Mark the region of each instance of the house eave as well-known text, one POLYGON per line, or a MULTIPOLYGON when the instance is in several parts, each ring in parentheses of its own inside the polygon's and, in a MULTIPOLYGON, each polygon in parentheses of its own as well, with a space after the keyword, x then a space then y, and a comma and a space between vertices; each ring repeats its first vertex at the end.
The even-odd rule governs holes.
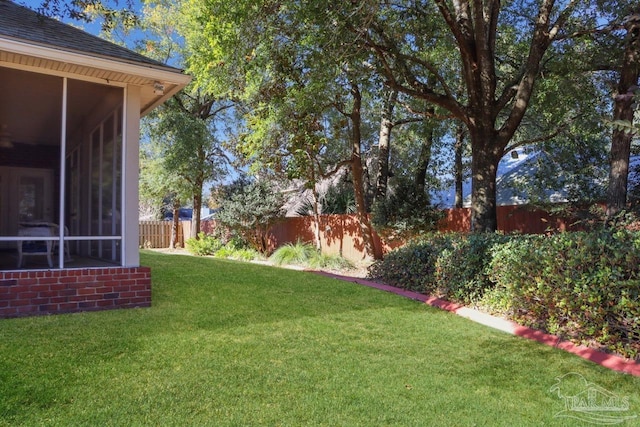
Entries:
POLYGON ((138 85, 144 87, 148 97, 141 105, 141 115, 144 115, 182 89, 191 81, 191 77, 177 69, 170 67, 155 66, 151 64, 135 63, 90 54, 74 52, 0 36, 0 62, 12 62, 18 66, 20 64, 37 63, 37 68, 49 71, 53 74, 87 76, 94 80, 103 81, 107 84, 121 83, 138 85), (156 94, 153 87, 158 83, 166 89, 156 94))

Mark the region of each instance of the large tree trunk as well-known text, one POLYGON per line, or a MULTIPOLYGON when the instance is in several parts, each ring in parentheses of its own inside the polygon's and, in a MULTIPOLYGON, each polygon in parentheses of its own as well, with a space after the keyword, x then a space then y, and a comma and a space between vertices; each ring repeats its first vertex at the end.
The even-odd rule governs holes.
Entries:
POLYGON ((414 177, 414 186, 417 193, 421 194, 425 192, 425 184, 428 167, 431 159, 434 134, 433 124, 429 121, 425 121, 424 124, 428 127, 426 139, 423 141, 414 177))
POLYGON ((314 226, 314 238, 316 242, 316 247, 318 251, 322 251, 322 247, 321 232, 320 233, 321 225, 321 212, 319 200, 315 183, 312 189, 313 206, 314 226))
POLYGON ((471 137, 472 155, 471 171, 472 175, 471 206, 471 232, 495 232, 497 228, 497 205, 496 184, 497 166, 503 154, 503 147, 490 132, 481 133, 477 130, 470 130, 471 137))
MULTIPOLYGON (((637 87, 640 74, 640 14, 628 18, 626 27, 627 33, 624 56, 617 93, 614 99, 614 110, 613 117, 614 121, 625 121, 632 125, 634 116, 633 101, 634 97, 633 90, 637 87)), ((611 148, 610 171, 607 195, 607 217, 611 218, 625 208, 627 200, 627 191, 630 151, 632 137, 631 133, 627 130, 616 127, 613 131, 611 148)))
POLYGON ((459 209, 463 207, 464 194, 463 193, 463 158, 464 140, 465 134, 463 122, 458 122, 456 133, 456 141, 454 145, 454 170, 455 192, 455 196, 454 207, 459 209))
POLYGON ((170 248, 175 249, 178 242, 179 230, 180 224, 180 220, 179 216, 181 204, 180 200, 175 198, 172 205, 173 219, 172 230, 170 244, 170 248))
POLYGON ((193 209, 191 227, 191 236, 198 239, 198 234, 200 231, 201 214, 202 200, 202 189, 200 192, 196 192, 193 196, 193 209))
POLYGON ((375 200, 377 201, 385 198, 387 191, 389 172, 390 148, 391 134, 393 127, 393 111, 397 100, 398 90, 391 90, 389 93, 382 111, 379 137, 378 170, 376 184, 375 200))
POLYGON ((367 257, 372 257, 376 259, 380 259, 381 255, 374 245, 372 227, 367 214, 364 191, 362 156, 361 155, 361 94, 356 83, 351 83, 351 91, 353 98, 353 107, 350 115, 352 127, 351 140, 352 151, 351 156, 351 167, 354 190, 355 202, 365 250, 367 257))

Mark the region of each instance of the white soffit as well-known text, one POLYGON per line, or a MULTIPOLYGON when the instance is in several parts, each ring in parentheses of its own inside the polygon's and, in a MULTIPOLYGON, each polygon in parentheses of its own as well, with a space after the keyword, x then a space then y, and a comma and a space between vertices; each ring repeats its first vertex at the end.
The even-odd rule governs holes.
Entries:
POLYGON ((124 62, 88 54, 82 54, 0 37, 0 64, 22 69, 69 77, 77 76, 82 79, 109 84, 128 84, 142 86, 141 114, 144 115, 176 93, 190 82, 190 76, 169 67, 165 68, 157 67, 148 64, 124 62), (153 88, 156 81, 164 85, 164 94, 155 94, 153 88))

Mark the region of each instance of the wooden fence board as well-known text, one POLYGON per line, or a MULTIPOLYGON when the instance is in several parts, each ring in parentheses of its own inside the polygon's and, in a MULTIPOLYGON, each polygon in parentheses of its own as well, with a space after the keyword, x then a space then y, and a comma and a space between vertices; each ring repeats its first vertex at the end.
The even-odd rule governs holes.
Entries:
MULTIPOLYGON (((364 246, 356 215, 322 215, 320 228, 323 252, 329 254, 340 254, 344 257, 353 261, 364 260, 364 246)), ((498 229, 506 233, 518 232, 529 234, 540 234, 550 230, 563 231, 571 228, 570 221, 554 217, 543 211, 523 206, 499 206, 497 210, 498 229)), ((314 242, 314 218, 310 216, 304 217, 291 217, 276 225, 271 229, 270 248, 274 249, 287 243, 294 243, 298 240, 310 243, 314 242)), ((140 225, 140 247, 161 248, 169 248, 172 221, 142 221, 140 225)), ((470 228, 471 209, 445 209, 445 217, 438 226, 440 231, 468 232, 470 228)), ((191 221, 181 221, 178 240, 180 247, 184 247, 184 241, 190 237, 191 221)), ((201 230, 207 234, 211 234, 215 227, 215 221, 201 221, 201 230)), ((376 233, 373 242, 381 248, 384 254, 394 247, 383 242, 376 233)))
MULTIPOLYGON (((140 221, 139 226, 139 247, 144 248, 168 248, 170 245, 173 222, 171 221, 140 221)), ((182 247, 184 247, 184 238, 183 225, 181 221, 181 225, 178 229, 178 236, 177 243, 182 247)))

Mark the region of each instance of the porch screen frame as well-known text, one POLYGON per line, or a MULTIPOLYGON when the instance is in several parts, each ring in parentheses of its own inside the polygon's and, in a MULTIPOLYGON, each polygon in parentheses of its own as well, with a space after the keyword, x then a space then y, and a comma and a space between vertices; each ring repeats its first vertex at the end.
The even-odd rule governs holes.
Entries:
MULTIPOLYGON (((116 247, 116 241, 123 241, 123 236, 126 207, 124 178, 125 155, 128 140, 126 129, 126 122, 127 86, 111 83, 106 86, 119 87, 122 91, 121 104, 114 108, 111 113, 101 120, 99 125, 101 136, 99 141, 102 148, 102 128, 105 121, 110 117, 114 118, 114 130, 117 131, 119 121, 122 131, 120 137, 122 139, 120 149, 120 184, 121 190, 119 195, 115 190, 115 178, 112 187, 112 192, 114 199, 120 198, 120 235, 115 235, 114 226, 112 221, 112 229, 114 235, 109 236, 91 235, 65 236, 65 226, 59 226, 59 236, 41 240, 57 240, 60 248, 64 248, 65 242, 76 241, 112 241, 112 248, 116 247)), ((60 178, 60 185, 59 224, 65 225, 66 209, 66 179, 67 173, 66 156, 68 87, 68 77, 63 77, 62 111, 61 120, 60 178)), ((92 152, 93 144, 92 137, 95 129, 89 133, 89 175, 91 179, 92 152)), ((60 269, 64 269, 65 250, 60 249, 58 253, 58 265, 60 269)), ((123 266, 125 262, 125 245, 121 243, 119 266, 123 266)), ((91 210, 91 199, 89 199, 87 212, 91 210)), ((102 254, 102 243, 99 247, 99 254, 102 254)), ((118 136, 113 134, 113 144, 118 136)), ((114 160, 112 174, 116 165, 114 160)), ((91 83, 102 84, 92 81, 86 80, 91 83)), ((92 183, 87 188, 91 191, 92 183)), ((102 152, 99 159, 102 161, 102 152)), ((114 255, 116 251, 112 250, 114 255)))

